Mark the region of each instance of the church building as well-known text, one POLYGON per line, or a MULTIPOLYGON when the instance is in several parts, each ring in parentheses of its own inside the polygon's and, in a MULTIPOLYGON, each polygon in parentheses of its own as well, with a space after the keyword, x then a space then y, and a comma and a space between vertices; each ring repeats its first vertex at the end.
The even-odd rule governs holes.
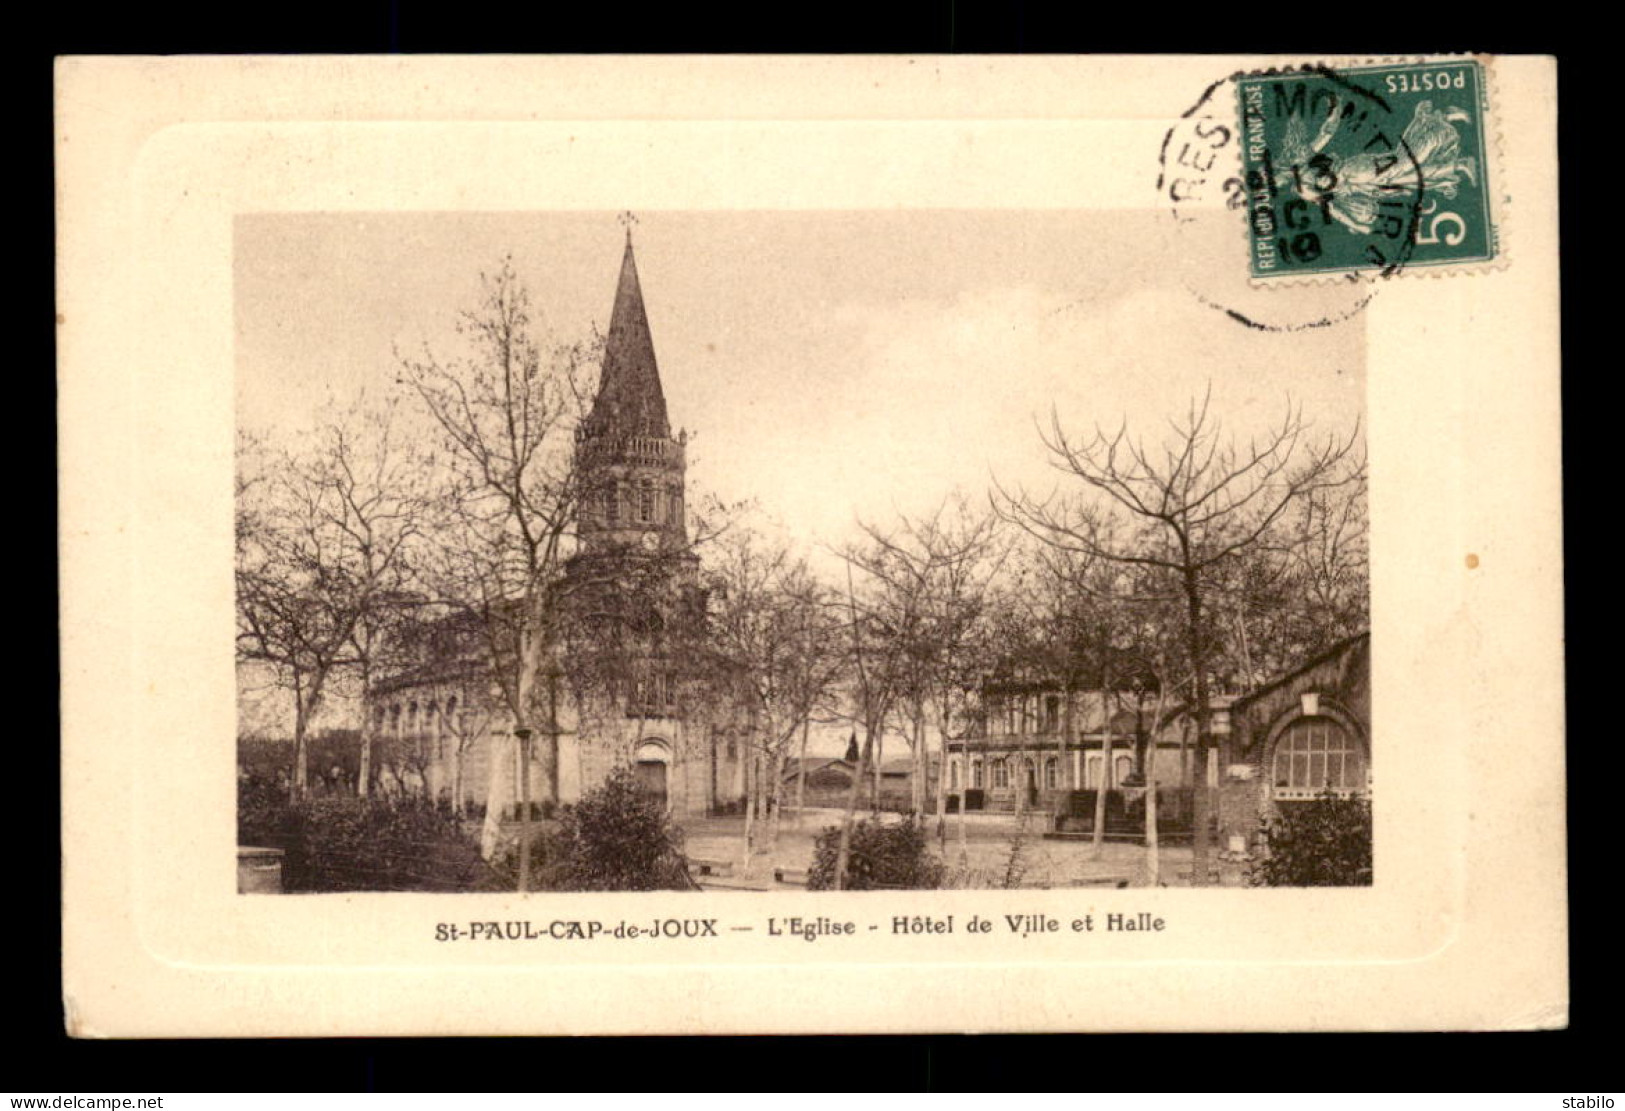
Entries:
MULTIPOLYGON (((562 594, 569 599, 562 682, 554 683, 559 729, 556 752, 534 753, 530 778, 536 807, 575 801, 617 767, 631 767, 639 784, 678 816, 710 813, 742 794, 743 721, 729 715, 727 699, 715 697, 716 673, 703 666, 706 595, 697 558, 689 549, 685 496, 687 434, 672 429, 628 230, 596 395, 574 438, 575 469, 582 494, 575 524, 576 550, 566 565, 562 594)), ((521 749, 485 656, 477 617, 459 613, 448 617, 412 665, 373 685, 366 702, 369 724, 396 755, 383 789, 420 790, 505 819, 518 812, 521 749)))

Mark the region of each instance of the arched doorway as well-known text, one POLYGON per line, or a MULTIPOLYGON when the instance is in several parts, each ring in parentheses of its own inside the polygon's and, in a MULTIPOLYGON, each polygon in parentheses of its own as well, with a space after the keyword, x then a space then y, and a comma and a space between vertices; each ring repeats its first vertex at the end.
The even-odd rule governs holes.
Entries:
POLYGON ((668 785, 671 754, 669 746, 663 740, 648 740, 639 745, 634 758, 634 778, 641 790, 658 798, 663 807, 669 805, 668 785))

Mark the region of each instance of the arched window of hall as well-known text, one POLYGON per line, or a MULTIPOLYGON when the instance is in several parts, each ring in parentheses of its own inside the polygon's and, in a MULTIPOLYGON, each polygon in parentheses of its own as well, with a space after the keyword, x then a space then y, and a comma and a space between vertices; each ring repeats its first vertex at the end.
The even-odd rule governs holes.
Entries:
POLYGON ((1328 789, 1339 792, 1362 792, 1366 786, 1367 760, 1361 742, 1337 721, 1326 716, 1307 716, 1294 721, 1277 740, 1271 765, 1271 784, 1276 798, 1311 798, 1328 789))

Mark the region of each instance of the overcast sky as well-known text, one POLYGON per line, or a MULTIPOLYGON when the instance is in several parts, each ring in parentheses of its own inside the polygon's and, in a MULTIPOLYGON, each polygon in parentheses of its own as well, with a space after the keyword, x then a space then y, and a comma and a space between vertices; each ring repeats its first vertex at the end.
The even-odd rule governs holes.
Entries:
MULTIPOLYGON (((854 520, 929 509, 956 485, 979 496, 994 473, 1007 482, 1050 483, 1032 421, 1054 405, 1072 428, 1128 420, 1153 435, 1212 380, 1215 412, 1238 432, 1278 416, 1289 392, 1319 426, 1346 428, 1364 412, 1364 338, 1361 318, 1291 337, 1249 329, 1196 300, 1175 278, 1152 212, 940 211, 640 213, 634 234, 639 271, 673 427, 691 431, 690 487, 732 500, 750 498, 808 544, 840 544, 854 520)), ((307 426, 322 403, 393 386, 393 349, 428 342, 445 351, 455 311, 476 304, 480 275, 509 252, 552 331, 567 339, 607 326, 624 240, 615 212, 552 214, 263 215, 238 217, 235 262, 239 417, 245 426, 282 433, 307 426)))

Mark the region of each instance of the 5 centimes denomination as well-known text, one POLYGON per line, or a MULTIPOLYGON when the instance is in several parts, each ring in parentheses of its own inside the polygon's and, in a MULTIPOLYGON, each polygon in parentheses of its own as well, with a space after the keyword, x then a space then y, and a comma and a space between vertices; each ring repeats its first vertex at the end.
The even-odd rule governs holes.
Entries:
POLYGON ((1405 268, 1490 262, 1499 249, 1492 212, 1485 128, 1488 101, 1483 66, 1469 58, 1342 69, 1316 67, 1246 76, 1237 80, 1250 278, 1265 281, 1303 275, 1364 273, 1390 276, 1405 268))

